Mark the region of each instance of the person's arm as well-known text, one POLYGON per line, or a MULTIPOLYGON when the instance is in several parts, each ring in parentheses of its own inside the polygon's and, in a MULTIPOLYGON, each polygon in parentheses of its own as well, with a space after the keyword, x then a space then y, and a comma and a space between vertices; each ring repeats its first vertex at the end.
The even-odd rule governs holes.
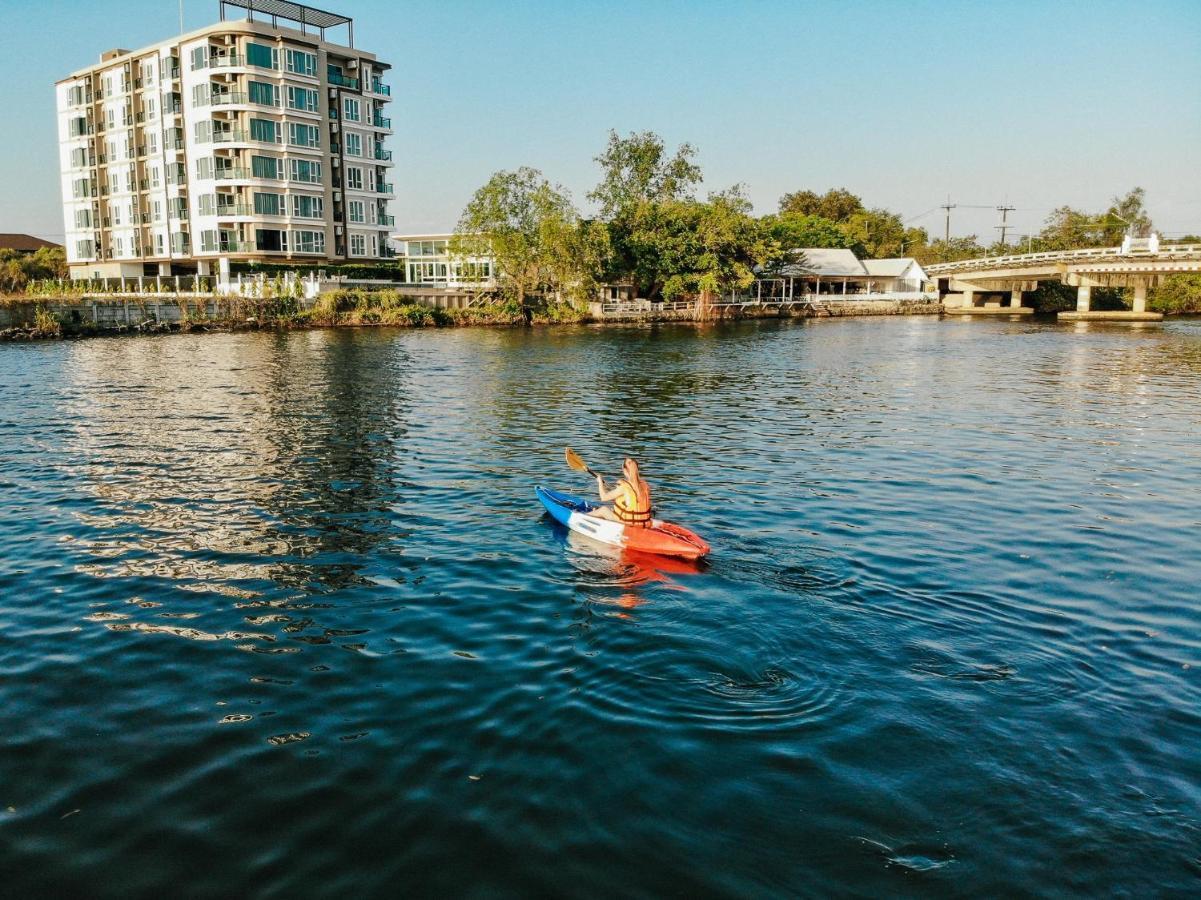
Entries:
POLYGON ((620 483, 612 491, 606 491, 602 476, 598 474, 597 479, 598 492, 601 502, 607 502, 615 500, 622 493, 620 483))

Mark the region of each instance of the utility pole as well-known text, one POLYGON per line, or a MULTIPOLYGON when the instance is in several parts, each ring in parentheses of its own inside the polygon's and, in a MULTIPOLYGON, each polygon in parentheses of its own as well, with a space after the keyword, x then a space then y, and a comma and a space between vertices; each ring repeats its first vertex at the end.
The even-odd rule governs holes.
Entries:
POLYGON ((1001 224, 997 226, 1000 230, 1000 242, 1003 246, 1006 242, 1007 224, 1007 213, 1017 208, 1003 204, 996 209, 1001 213, 1001 224))
POLYGON ((941 206, 946 212, 944 242, 949 244, 950 211, 958 205, 950 203, 950 196, 948 193, 947 203, 941 206))

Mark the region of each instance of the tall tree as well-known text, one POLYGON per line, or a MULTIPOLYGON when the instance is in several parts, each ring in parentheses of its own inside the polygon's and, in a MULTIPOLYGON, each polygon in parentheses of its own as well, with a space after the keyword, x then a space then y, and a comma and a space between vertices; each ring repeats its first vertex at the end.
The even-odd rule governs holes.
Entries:
POLYGON ((641 203, 659 203, 691 197, 696 186, 701 180, 701 171, 693 161, 696 151, 689 143, 681 144, 672 155, 668 155, 663 139, 653 132, 632 132, 626 137, 620 137, 615 130, 610 130, 606 148, 596 159, 602 170, 602 180, 587 197, 600 205, 602 218, 613 220, 641 203))
POLYGON ((493 255, 500 284, 523 306, 530 293, 546 288, 557 289, 555 274, 560 273, 565 235, 578 224, 578 216, 565 192, 549 183, 539 170, 523 167, 513 171, 500 171, 474 193, 460 218, 452 251, 461 256, 493 255))
POLYGON ((829 189, 825 194, 819 195, 812 191, 806 190, 786 194, 779 200, 779 210, 782 215, 818 216, 838 223, 847 222, 853 215, 865 211, 861 198, 843 188, 829 189))

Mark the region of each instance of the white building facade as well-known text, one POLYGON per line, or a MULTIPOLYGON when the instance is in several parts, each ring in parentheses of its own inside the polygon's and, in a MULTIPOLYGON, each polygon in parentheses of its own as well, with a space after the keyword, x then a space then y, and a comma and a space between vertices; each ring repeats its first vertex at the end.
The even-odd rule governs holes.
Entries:
POLYGON ((405 283, 422 286, 487 290, 496 286, 495 261, 491 255, 484 253, 463 255, 452 253, 454 234, 440 233, 436 234, 395 234, 391 238, 395 245, 402 278, 405 283))
MULTIPOLYGON (((388 244, 391 154, 384 146, 393 129, 385 114, 391 91, 382 79, 390 67, 371 54, 324 40, 325 28, 351 24, 347 18, 291 3, 272 3, 279 16, 271 21, 224 21, 138 51, 108 50, 98 64, 76 72, 56 85, 66 256, 73 278, 192 273, 217 274, 233 262, 312 264, 380 259, 392 255, 388 244), (278 26, 278 19, 295 17, 296 29, 278 26)), ((223 0, 221 6, 248 7, 252 0, 223 0)))

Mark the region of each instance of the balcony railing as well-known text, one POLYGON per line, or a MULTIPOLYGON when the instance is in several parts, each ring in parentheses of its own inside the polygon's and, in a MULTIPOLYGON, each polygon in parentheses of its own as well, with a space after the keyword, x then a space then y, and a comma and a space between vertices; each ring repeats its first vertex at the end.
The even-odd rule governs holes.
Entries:
POLYGON ((220 243, 220 252, 229 253, 244 253, 255 252, 255 246, 253 242, 247 241, 224 241, 220 243))
POLYGON ((390 86, 387 85, 376 79, 373 79, 371 85, 372 92, 378 95, 390 97, 390 86))
POLYGON ((220 217, 241 216, 247 216, 254 215, 255 211, 252 205, 244 203, 236 203, 232 204, 218 204, 216 215, 220 217))
POLYGON ((352 78, 330 71, 327 76, 328 82, 332 85, 346 87, 354 90, 358 90, 360 86, 360 80, 356 78, 352 78))
POLYGON ((246 92, 226 92, 224 93, 213 93, 210 97, 210 101, 211 105, 215 106, 237 104, 246 104, 248 100, 246 92))
POLYGON ((378 182, 376 188, 377 192, 391 195, 393 192, 393 185, 381 182, 378 182))
POLYGON ((283 180, 279 175, 274 176, 254 173, 253 170, 243 167, 233 167, 216 170, 215 177, 220 180, 234 180, 249 179, 270 180, 274 181, 283 180))
POLYGON ((209 58, 208 66, 211 68, 236 67, 246 65, 244 57, 237 54, 229 54, 224 56, 213 56, 209 58))
POLYGON ((388 161, 392 161, 392 151, 382 149, 377 147, 375 150, 375 159, 379 160, 388 161))
POLYGON ((376 114, 372 120, 373 125, 378 128, 391 130, 392 127, 390 118, 376 114))
POLYGON ((378 221, 381 226, 391 227, 395 225, 395 217, 390 215, 381 215, 378 216, 378 221))

